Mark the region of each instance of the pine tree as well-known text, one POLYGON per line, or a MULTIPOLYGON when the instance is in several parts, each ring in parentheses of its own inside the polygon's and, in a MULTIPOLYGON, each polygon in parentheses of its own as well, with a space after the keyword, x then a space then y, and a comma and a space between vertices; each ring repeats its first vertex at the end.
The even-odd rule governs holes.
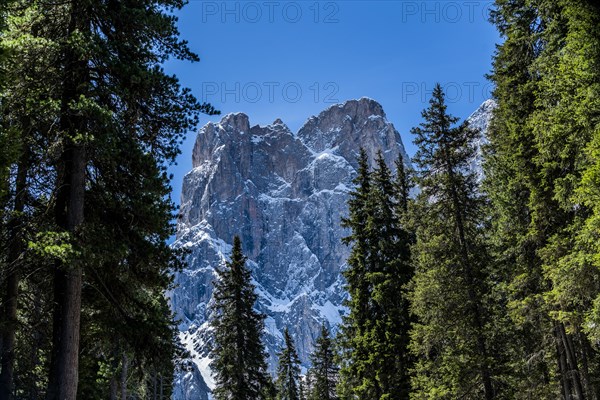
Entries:
POLYGON ((321 330, 320 336, 317 338, 314 351, 310 356, 312 366, 310 370, 312 385, 309 399, 333 400, 338 399, 336 391, 336 387, 338 380, 339 369, 335 361, 334 345, 330 337, 329 331, 323 323, 321 330))
POLYGON ((441 85, 437 84, 434 89, 429 108, 422 112, 424 122, 410 131, 416 135, 415 144, 419 147, 414 160, 418 168, 418 183, 421 190, 415 206, 415 224, 417 228, 417 240, 414 251, 416 273, 412 284, 412 310, 418 321, 413 327, 411 349, 417 358, 412 381, 414 399, 437 398, 448 398, 492 399, 500 394, 495 370, 502 367, 501 360, 492 353, 494 332, 489 332, 489 322, 494 316, 493 307, 485 301, 489 293, 487 271, 489 259, 483 238, 481 217, 483 202, 477 191, 474 173, 468 171, 467 166, 474 153, 473 141, 479 134, 465 123, 457 126, 458 119, 448 114, 441 85))
MULTIPOLYGON (((166 75, 159 65, 169 57, 193 61, 198 59, 179 38, 171 12, 183 6, 183 2, 159 1, 133 1, 129 2, 76 0, 59 2, 13 0, 10 7, 8 28, 2 35, 2 51, 9 49, 1 68, 12 78, 2 89, 2 133, 11 132, 10 139, 16 138, 18 152, 8 160, 14 169, 23 154, 28 154, 27 191, 9 188, 12 203, 16 193, 26 193, 27 214, 15 213, 28 229, 14 243, 26 244, 32 251, 20 253, 16 269, 19 292, 19 331, 5 333, 16 337, 17 395, 30 398, 108 398, 108 385, 103 381, 126 369, 128 386, 120 391, 122 395, 141 393, 147 389, 150 381, 144 371, 160 371, 167 394, 172 378, 174 320, 164 295, 171 284, 171 271, 178 268, 177 254, 165 244, 173 232, 173 204, 168 200, 170 189, 166 169, 178 153, 178 145, 184 134, 195 126, 198 112, 215 112, 209 105, 200 105, 188 91, 180 87, 176 77, 166 75), (48 305, 56 306, 50 323, 48 305), (54 279, 55 286, 49 288, 46 283, 54 279), (42 293, 34 299, 29 293, 42 293), (50 325, 54 333, 45 332, 50 325)), ((2 368, 2 381, 10 381, 10 368, 2 368)), ((10 363, 3 354, 3 365, 10 363)))
POLYGON ((369 314, 369 290, 366 277, 367 269, 368 245, 367 222, 370 212, 368 208, 371 190, 371 173, 369 169, 368 158, 365 150, 361 147, 358 163, 357 175, 353 181, 355 188, 350 194, 350 198, 348 202, 349 216, 342 220, 342 226, 351 229, 350 235, 343 240, 345 244, 352 244, 352 248, 347 262, 349 267, 343 271, 349 298, 346 302, 349 312, 343 320, 338 337, 339 349, 340 379, 338 391, 341 398, 351 398, 353 394, 353 388, 361 384, 366 372, 358 367, 357 360, 361 357, 367 357, 367 351, 363 348, 362 337, 366 331, 369 314))
POLYGON ((300 360, 296 351, 293 339, 291 337, 287 328, 284 331, 284 346, 278 355, 278 364, 276 384, 278 395, 278 400, 299 400, 300 396, 300 378, 300 360))
POLYGON ((216 384, 213 394, 217 400, 233 399, 246 400, 253 400, 266 398, 264 391, 268 383, 268 378, 266 370, 266 356, 264 346, 261 340, 261 336, 264 329, 264 316, 254 309, 258 297, 251 282, 251 271, 245 266, 246 259, 242 252, 241 239, 236 236, 233 242, 231 259, 224 268, 217 269, 219 278, 215 283, 213 295, 214 302, 211 323, 213 330, 213 346, 211 350, 211 367, 214 373, 216 384))
POLYGON ((356 188, 349 203, 350 216, 343 221, 344 226, 352 228, 352 233, 345 241, 353 245, 348 263, 350 267, 344 272, 350 297, 348 304, 351 311, 342 324, 339 342, 341 351, 340 360, 341 365, 339 391, 340 397, 357 396, 364 399, 408 398, 408 371, 410 367, 408 347, 409 318, 408 301, 405 288, 413 275, 410 260, 410 236, 400 222, 406 208, 398 205, 408 199, 397 192, 389 169, 380 151, 375 161, 376 167, 373 172, 369 171, 367 155, 363 150, 359 159, 359 174, 355 180, 356 188))
POLYGON ((369 267, 367 278, 372 286, 371 296, 374 304, 371 317, 373 321, 369 336, 369 352, 375 362, 370 366, 380 388, 379 398, 406 399, 409 394, 408 372, 411 367, 411 358, 408 351, 410 323, 408 295, 406 288, 413 276, 410 246, 412 242, 412 236, 403 224, 406 219, 409 185, 402 160, 396 162, 398 168, 396 182, 393 181, 390 171, 380 150, 375 161, 376 166, 373 172, 372 192, 370 197, 373 204, 373 213, 369 219, 369 232, 372 237, 371 252, 374 261, 369 267), (398 192, 397 185, 402 185, 398 192))
POLYGON ((584 180, 585 166, 589 160, 584 149, 593 141, 597 125, 598 95, 598 9, 591 2, 585 1, 500 1, 492 19, 505 39, 498 48, 491 77, 496 86, 494 93, 498 106, 489 130, 490 145, 486 159, 486 190, 493 205, 492 209, 494 255, 505 271, 504 278, 515 333, 512 360, 513 378, 512 385, 522 398, 541 397, 585 398, 597 396, 599 383, 592 377, 597 374, 598 360, 591 340, 582 333, 589 325, 580 317, 587 314, 599 290, 596 276, 591 274, 589 236, 583 233, 591 211, 577 194, 577 185, 584 180))
POLYGON ((2 31, 0 70, 3 78, 0 84, 0 187, 0 213, 2 238, 0 282, 2 282, 2 312, 0 318, 0 357, 0 399, 10 399, 24 391, 33 394, 44 381, 38 377, 34 379, 32 366, 26 361, 35 360, 40 350, 39 341, 33 337, 41 335, 39 324, 48 322, 44 315, 40 315, 48 288, 45 273, 39 273, 49 264, 43 258, 27 252, 28 243, 49 227, 47 211, 53 207, 48 200, 52 192, 52 175, 48 147, 52 140, 46 129, 55 122, 48 99, 54 93, 52 73, 56 71, 48 64, 53 54, 45 46, 18 29, 27 24, 32 31, 39 31, 38 18, 29 16, 26 2, 16 0, 0 4, 2 17, 8 17, 2 31), (39 294, 34 299, 23 294, 25 289, 39 294), (15 375, 23 382, 20 388, 15 385, 15 375), (45 73, 51 74, 46 82, 43 78, 45 73), (11 169, 14 174, 9 178, 11 169))

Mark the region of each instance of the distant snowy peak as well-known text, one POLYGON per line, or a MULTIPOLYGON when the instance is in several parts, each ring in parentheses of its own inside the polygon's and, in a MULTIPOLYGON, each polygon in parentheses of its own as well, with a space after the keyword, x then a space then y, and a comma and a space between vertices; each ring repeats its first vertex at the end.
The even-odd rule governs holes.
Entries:
POLYGON ((381 105, 373 99, 364 97, 357 100, 349 100, 343 103, 330 106, 316 116, 310 117, 296 134, 292 133, 285 123, 278 117, 271 125, 262 126, 256 125, 251 127, 249 117, 243 113, 231 113, 226 115, 217 123, 210 122, 200 129, 193 152, 193 166, 197 167, 204 161, 210 158, 219 146, 236 142, 243 145, 249 142, 256 145, 268 139, 278 140, 281 136, 290 136, 300 141, 311 154, 331 152, 341 156, 355 166, 359 144, 366 149, 372 160, 378 150, 384 150, 398 146, 407 166, 410 162, 399 134, 392 123, 388 121, 381 105))
POLYGON ((483 150, 488 141, 488 130, 494 111, 497 105, 494 99, 488 99, 480 105, 478 109, 470 115, 467 119, 471 127, 479 130, 480 134, 478 138, 474 143, 476 152, 475 156, 470 163, 470 170, 476 173, 478 181, 482 181, 484 177, 483 164, 483 150))
MULTIPOLYGON (((368 97, 333 105, 307 120, 297 133, 291 132, 281 118, 266 126, 252 125, 248 116, 242 113, 227 114, 217 123, 208 123, 200 129, 192 154, 193 169, 184 177, 175 248, 187 248, 186 267, 175 275, 176 287, 170 295, 171 305, 180 323, 180 340, 190 354, 190 362, 177 376, 174 400, 205 399, 214 382, 210 368, 210 305, 216 269, 229 257, 233 236, 240 236, 259 298, 257 308, 267 315, 264 339, 269 357, 269 368, 273 371, 285 327, 293 335, 303 367, 309 367, 309 355, 323 323, 335 332, 345 312, 344 301, 346 295, 342 273, 351 249, 341 242, 350 232, 339 224, 347 214, 347 206, 361 146, 372 160, 380 150, 388 166, 394 169, 394 162, 401 157, 410 168, 410 161, 398 132, 388 120, 380 104, 368 97)), ((486 102, 469 118, 474 126, 486 128, 494 104, 486 102)))
MULTIPOLYGON (((405 151, 400 135, 387 119, 382 106, 377 102, 369 98, 364 97, 357 100, 351 100, 329 107, 318 115, 310 118, 299 131, 297 136, 303 143, 315 153, 320 153, 335 148, 337 153, 356 166, 357 151, 361 146, 366 149, 372 160, 379 149, 383 151, 398 148, 405 162, 409 164, 409 158, 405 151)), ((386 155, 386 161, 391 162, 386 155)))
POLYGON ((497 106, 496 102, 492 99, 488 99, 479 106, 477 110, 470 115, 467 119, 471 126, 478 129, 484 133, 486 132, 492 117, 493 112, 497 106))

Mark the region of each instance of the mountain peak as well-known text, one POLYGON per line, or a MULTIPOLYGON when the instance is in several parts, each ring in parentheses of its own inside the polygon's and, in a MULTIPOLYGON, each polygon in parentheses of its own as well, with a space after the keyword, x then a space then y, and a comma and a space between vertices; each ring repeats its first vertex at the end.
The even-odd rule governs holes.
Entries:
POLYGON ((484 131, 490 123, 492 117, 493 111, 496 108, 497 104, 494 99, 488 99, 481 104, 467 119, 471 127, 484 131))
POLYGON ((367 118, 370 116, 380 116, 385 118, 385 113, 380 103, 368 97, 360 97, 362 98, 348 100, 342 103, 332 105, 320 113, 317 118, 325 118, 329 115, 335 115, 342 114, 347 115, 353 118, 367 118))
MULTIPOLYGON (((364 148, 372 160, 380 149, 389 167, 401 156, 410 167, 399 133, 387 119, 380 104, 370 98, 361 98, 332 106, 307 121, 295 137, 279 118, 270 125, 248 127, 248 117, 243 113, 228 114, 217 124, 209 123, 200 130, 193 155, 194 167, 184 178, 175 247, 188 249, 187 266, 175 276, 176 287, 170 295, 170 301, 180 323, 180 338, 190 354, 193 371, 178 375, 174 399, 181 400, 190 392, 193 398, 203 398, 214 383, 210 368, 210 304, 215 271, 228 257, 233 236, 240 236, 259 296, 257 308, 267 315, 265 340, 271 372, 275 367, 285 327, 296 337, 297 350, 304 367, 309 367, 313 341, 324 322, 334 333, 345 312, 344 301, 347 295, 343 289, 344 281, 342 273, 350 250, 341 241, 349 232, 339 224, 347 214, 347 205, 355 176, 359 149, 364 148)), ((484 133, 494 102, 485 102, 469 120, 473 125, 480 124, 484 133)), ((479 168, 480 161, 475 157, 472 168, 479 168)))
POLYGON ((239 112, 234 113, 229 113, 224 116, 219 123, 219 125, 226 129, 228 127, 235 131, 239 131, 244 132, 249 130, 249 117, 245 113, 239 112))
POLYGON ((369 97, 363 97, 359 99, 350 100, 330 106, 316 116, 309 118, 299 131, 297 136, 308 148, 317 153, 331 149, 354 164, 358 155, 358 144, 366 148, 370 157, 374 159, 378 150, 395 149, 398 150, 386 153, 386 161, 393 166, 392 157, 397 157, 399 152, 408 163, 408 157, 405 152, 399 133, 387 119, 382 105, 369 97))

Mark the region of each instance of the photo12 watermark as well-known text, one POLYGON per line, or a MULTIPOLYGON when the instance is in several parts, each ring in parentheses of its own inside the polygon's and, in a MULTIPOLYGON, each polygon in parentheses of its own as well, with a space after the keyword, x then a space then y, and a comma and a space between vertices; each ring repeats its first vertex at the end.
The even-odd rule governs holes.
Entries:
POLYGON ((401 23, 411 22, 432 23, 474 23, 482 20, 489 21, 491 13, 494 8, 494 2, 490 1, 447 1, 442 0, 438 1, 401 1, 401 23))
POLYGON ((297 103, 304 99, 316 103, 334 104, 339 102, 338 96, 339 90, 339 85, 335 82, 320 82, 302 83, 293 81, 283 82, 274 81, 258 82, 212 82, 202 82, 201 97, 203 102, 226 104, 227 103, 254 103, 263 102, 274 103, 278 102, 297 103))
MULTIPOLYGON (((491 82, 481 83, 483 82, 467 81, 465 82, 445 82, 440 83, 445 93, 445 98, 447 103, 455 103, 465 101, 471 103, 481 102, 492 97, 494 86, 491 82)), ((402 103, 407 103, 417 101, 427 103, 431 97, 433 92, 434 86, 431 82, 413 82, 402 82, 401 87, 401 99, 402 103)))
POLYGON ((333 24, 339 22, 340 7, 338 2, 328 1, 290 1, 286 2, 272 1, 201 1, 201 23, 224 23, 275 23, 279 22, 292 23, 297 23, 303 20, 311 21, 316 24, 333 24))

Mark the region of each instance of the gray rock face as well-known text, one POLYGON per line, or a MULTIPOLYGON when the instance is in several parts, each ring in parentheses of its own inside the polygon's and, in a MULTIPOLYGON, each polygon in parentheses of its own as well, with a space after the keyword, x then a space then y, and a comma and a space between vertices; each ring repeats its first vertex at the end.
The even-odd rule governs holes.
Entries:
MULTIPOLYGON (((189 249, 187 268, 176 276, 177 288, 170 294, 172 307, 180 320, 181 340, 191 353, 193 362, 210 388, 214 384, 210 375, 207 345, 209 306, 215 274, 214 268, 224 263, 230 251, 233 237, 239 235, 260 296, 258 308, 267 315, 265 339, 272 369, 282 341, 283 328, 287 327, 295 338, 298 351, 304 365, 308 366, 308 357, 323 322, 334 330, 342 320, 344 294, 341 273, 350 250, 340 240, 349 233, 340 227, 340 221, 347 212, 347 203, 360 147, 364 147, 372 159, 380 148, 389 166, 400 156, 408 166, 409 162, 399 134, 387 120, 381 105, 371 99, 363 98, 331 107, 307 121, 296 135, 279 119, 269 126, 251 126, 247 116, 240 113, 227 115, 217 124, 209 123, 200 130, 193 152, 193 169, 184 178, 176 247, 189 249)), ((194 373, 178 374, 178 386, 198 388, 203 384, 194 382, 194 373)), ((186 399, 185 390, 178 387, 176 399, 186 399)))
POLYGON ((474 144, 476 149, 475 157, 470 161, 470 169, 476 173, 479 181, 480 181, 484 178, 482 165, 483 161, 483 148, 488 142, 486 133, 492 117, 492 114, 497 105, 493 99, 489 99, 482 103, 477 110, 470 115, 467 119, 471 127, 480 130, 480 136, 474 144))
POLYGON ((180 366, 181 369, 176 374, 176 378, 174 384, 174 391, 172 397, 173 399, 208 400, 210 391, 206 385, 199 370, 191 360, 184 365, 180 366))
MULTIPOLYGON (((387 120, 381 105, 371 99, 363 98, 335 105, 313 117, 294 135, 280 119, 267 126, 251 126, 247 116, 241 113, 226 115, 218 124, 210 123, 200 129, 193 152, 193 168, 184 179, 176 247, 188 249, 187 267, 176 276, 177 289, 170 293, 172 307, 180 320, 181 340, 192 356, 188 369, 177 373, 174 400, 209 399, 208 388, 214 385, 209 368, 208 345, 210 334, 208 323, 215 268, 225 262, 230 252, 233 237, 239 234, 259 295, 258 308, 267 315, 265 337, 271 369, 276 365, 276 354, 282 344, 283 330, 286 326, 293 336, 303 365, 308 367, 308 357, 322 322, 335 331, 345 310, 342 304, 345 296, 341 274, 350 251, 340 240, 349 233, 340 227, 341 218, 347 214, 347 203, 360 147, 364 147, 372 160, 381 149, 389 166, 400 156, 408 166, 409 161, 399 134, 387 120)), ((469 117, 469 122, 483 133, 476 145, 479 150, 486 140, 485 134, 495 103, 488 101, 469 117)), ((481 151, 471 165, 481 175, 481 151)))

